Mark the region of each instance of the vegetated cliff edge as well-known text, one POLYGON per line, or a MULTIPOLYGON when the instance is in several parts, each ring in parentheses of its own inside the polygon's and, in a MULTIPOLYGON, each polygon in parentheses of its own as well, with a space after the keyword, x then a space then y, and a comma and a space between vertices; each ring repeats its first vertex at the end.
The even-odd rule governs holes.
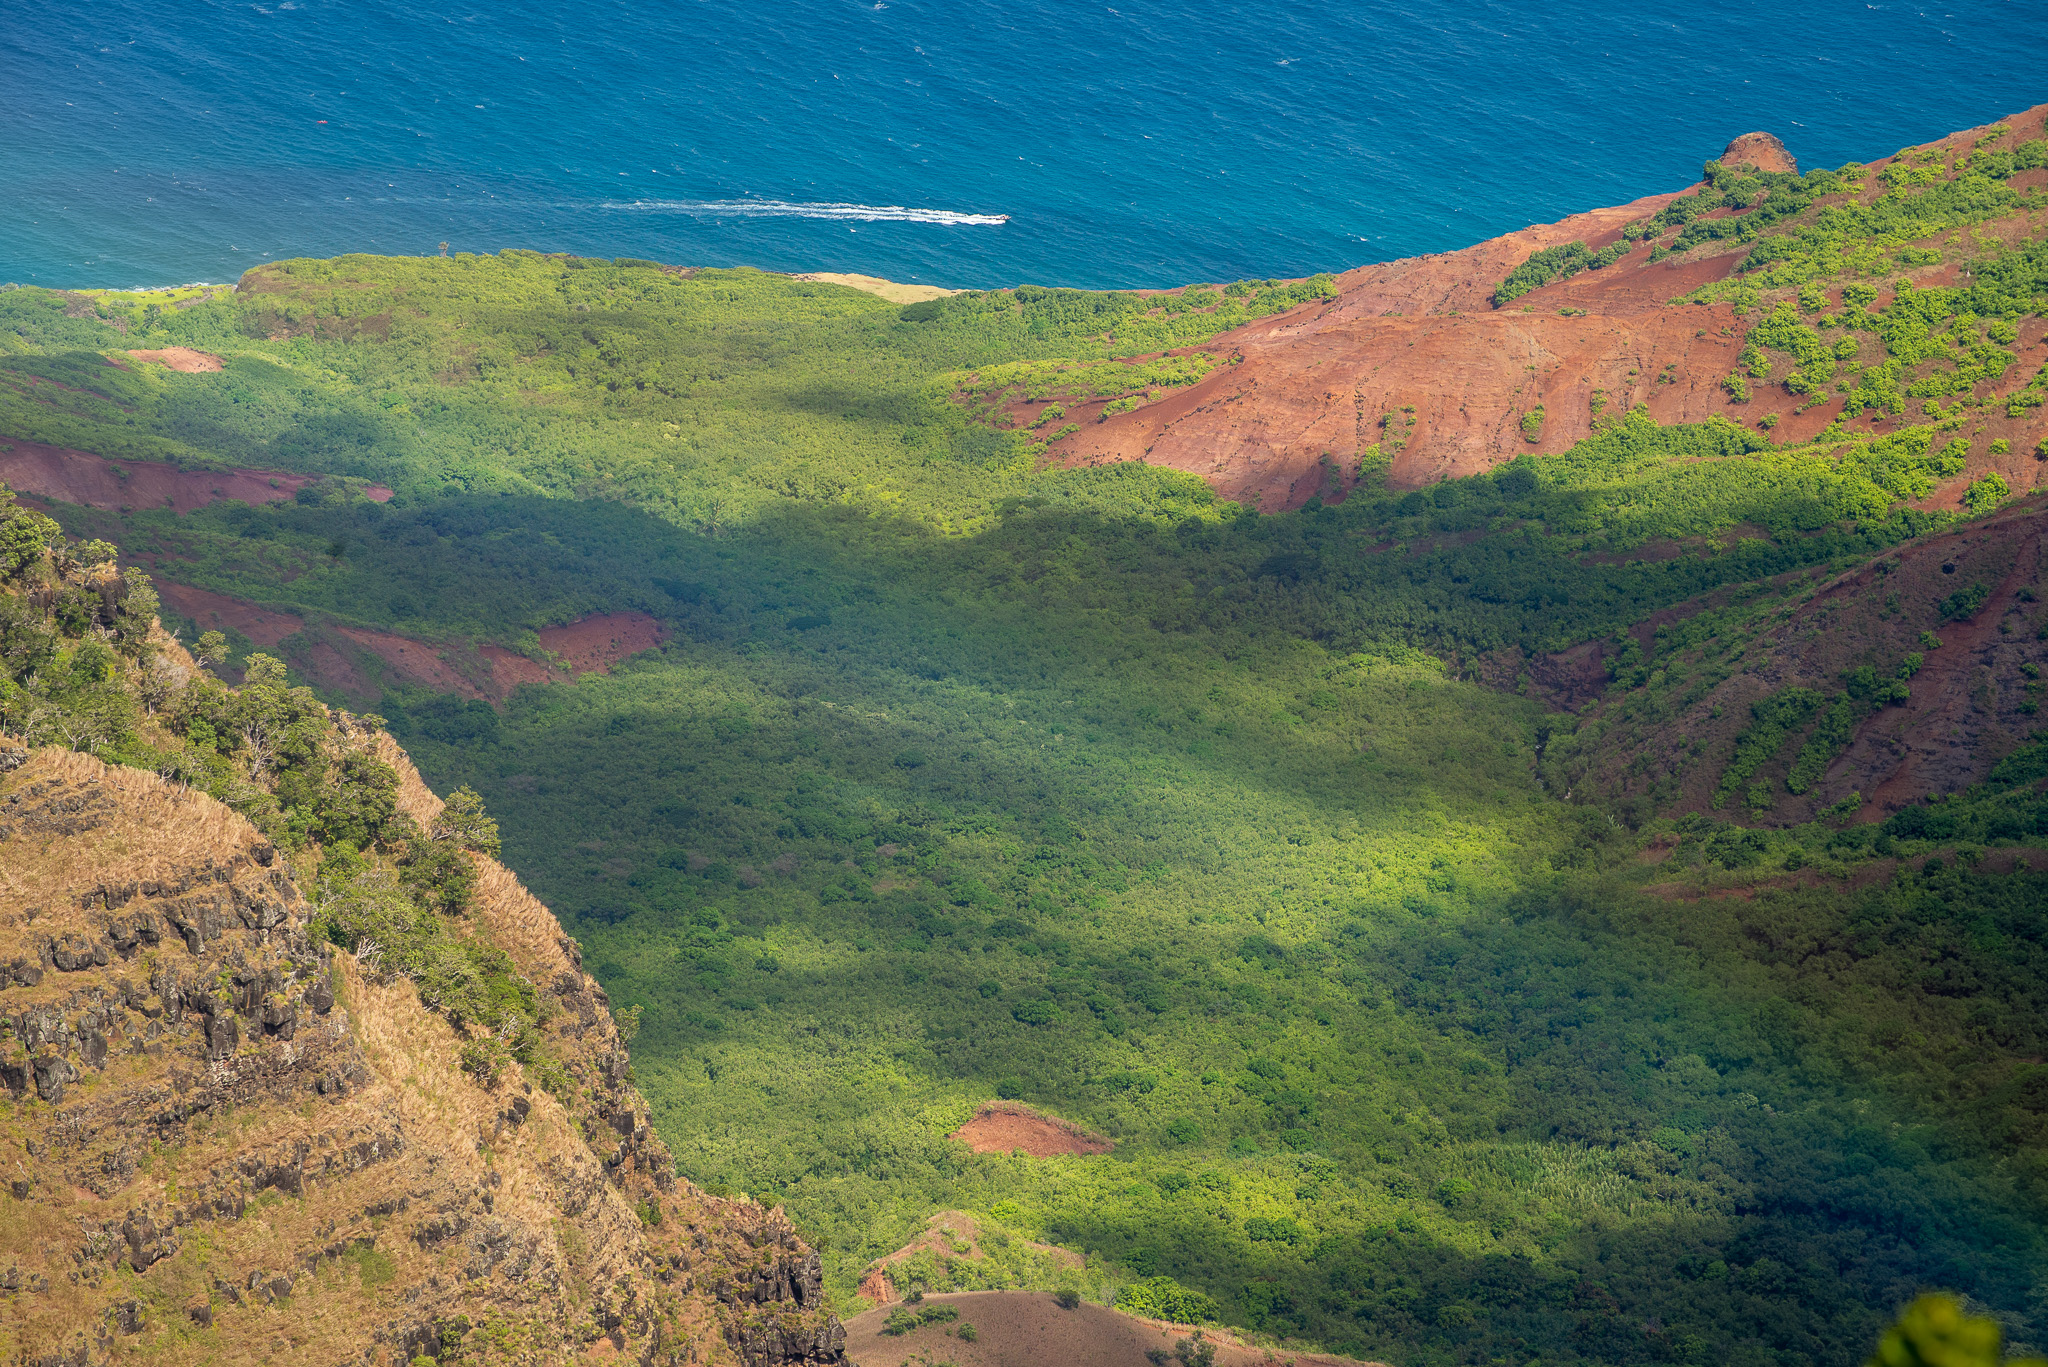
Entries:
MULTIPOLYGON (((552 1092, 513 1061, 487 1086, 463 1054, 489 1027, 451 1024, 406 977, 380 971, 378 947, 359 940, 354 955, 314 940, 304 873, 242 816, 194 787, 53 746, 26 749, 0 737, 0 1173, 0 1355, 32 1367, 83 1367, 146 1352, 157 1362, 552 1362, 629 1357, 641 1363, 836 1363, 844 1334, 822 1302, 819 1262, 779 1211, 708 1195, 679 1180, 630 1078, 625 1041, 570 938, 507 869, 478 854, 465 935, 498 953, 537 996, 552 1092)), ((399 773, 398 808, 427 828, 442 809, 390 738, 358 726, 351 734, 399 773)))
MULTIPOLYGON (((1726 196, 1711 182, 1530 227, 1464 249, 1354 268, 1335 278, 1335 295, 1235 329, 1194 348, 1226 360, 1199 382, 1123 412, 1075 411, 1086 419, 1050 444, 1049 457, 1068 466, 1142 460, 1202 476, 1222 494, 1273 511, 1342 498, 1361 476, 1380 474, 1397 490, 1480 473, 1520 454, 1559 454, 1593 432, 1602 420, 1642 404, 1659 424, 1765 418, 1776 441, 1806 441, 1865 407, 1827 392, 1768 396, 1794 369, 1781 357, 1750 371, 1752 330, 1794 286, 1771 282, 1749 259, 1765 232, 1685 233, 1686 225, 1738 222, 1773 195, 1803 195, 1801 213, 1769 222, 1770 234, 1804 229, 1845 208, 1878 217, 1879 200, 1927 195, 1932 167, 1952 181, 1972 172, 1973 150, 2014 148, 2044 138, 2042 106, 1992 127, 1967 130, 1806 186, 1762 189, 1758 173, 1790 179, 1797 166, 1776 138, 1752 132, 1734 140, 1710 170, 1724 169, 1734 188, 1726 196), (1598 257, 1593 268, 1558 272, 1504 302, 1494 292, 1538 253, 1571 251, 1574 243, 1598 257), (1672 306, 1705 286, 1759 286, 1762 308, 1724 293, 1681 308, 1672 306), (1748 375, 1757 395, 1726 381, 1748 375)), ((1968 283, 1972 255, 2025 243, 2038 229, 2048 169, 2023 162, 1995 178, 2006 191, 1899 235, 1894 215, 1867 257, 1844 256, 1854 269, 1818 271, 1801 308, 1841 305, 1841 276, 1870 276, 1875 296, 1968 283)), ((1969 474, 1998 470, 2016 489, 2033 486, 2042 408, 1992 419, 1987 437, 2011 439, 2011 451, 1976 453, 1969 474)), ((2026 388, 2044 356, 2042 323, 2023 321, 2014 348, 2023 364, 1964 389, 1978 402, 2026 388)), ((1878 414, 1873 433, 1921 420, 1918 405, 1878 414)), ((1884 359, 1869 342, 1864 359, 1884 359)))

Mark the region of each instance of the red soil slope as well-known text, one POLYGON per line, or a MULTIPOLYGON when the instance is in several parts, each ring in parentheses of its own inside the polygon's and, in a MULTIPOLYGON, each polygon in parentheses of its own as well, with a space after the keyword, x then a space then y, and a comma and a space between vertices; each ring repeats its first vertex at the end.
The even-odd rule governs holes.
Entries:
POLYGON ((626 657, 661 645, 667 630, 659 620, 638 611, 599 615, 538 631, 542 647, 567 661, 568 668, 549 667, 500 646, 486 645, 474 651, 461 646, 444 646, 370 628, 309 623, 298 616, 160 577, 155 582, 166 605, 196 623, 199 630, 236 631, 259 647, 277 652, 292 637, 284 653, 292 670, 313 683, 361 702, 373 701, 383 690, 372 678, 381 671, 432 691, 498 702, 524 683, 573 683, 580 673, 603 673, 626 657))
MULTIPOLYGON (((0 482, 33 497, 111 510, 169 507, 181 515, 224 499, 254 504, 290 499, 313 476, 251 469, 219 471, 189 470, 163 463, 110 459, 83 452, 15 439, 0 439, 0 482)), ((391 497, 391 490, 373 487, 368 496, 381 501, 391 497)))
MULTIPOLYGON (((890 1310, 880 1307, 846 1321, 846 1353, 850 1367, 895 1367, 904 1362, 950 1362, 959 1367, 1137 1367, 1147 1361, 1147 1349, 1171 1353, 1177 1341, 1191 1336, 1189 1327, 1159 1325, 1086 1302, 1066 1311, 1049 1293, 1012 1291, 956 1293, 927 1296, 924 1305, 946 1305, 958 1310, 959 1319, 945 1324, 931 1324, 900 1336, 881 1333, 890 1310), (975 1341, 962 1341, 957 1331, 962 1322, 975 1326, 975 1341)), ((1212 1326, 1205 1336, 1217 1345, 1218 1367, 1290 1364, 1294 1367, 1362 1367, 1351 1360, 1320 1354, 1251 1347, 1212 1326)))
POLYGON ((160 364, 173 371, 183 373, 202 373, 223 371, 224 364, 220 357, 182 346, 175 346, 154 350, 130 350, 126 354, 135 360, 160 364))
MULTIPOLYGON (((1757 773, 1776 793, 1768 824, 1803 823, 1856 792, 1865 799, 1860 820, 1876 820, 1931 793, 1953 791, 1983 779, 1998 760, 2040 729, 2041 674, 2048 672, 2048 500, 2038 496, 2001 514, 1944 536, 1912 543, 1816 586, 1813 596, 1749 647, 1737 672, 1667 719, 1639 730, 1620 723, 1602 737, 1593 776, 1606 792, 1644 791, 1658 779, 1677 779, 1676 811, 1705 811, 1754 701, 1788 687, 1807 687, 1829 696, 1841 692, 1843 672, 1868 663, 1889 679, 1909 652, 1925 656, 1904 704, 1882 708, 1862 721, 1851 742, 1808 794, 1791 795, 1782 782, 1798 747, 1791 744, 1757 773), (1961 620, 1944 615, 1943 602, 1978 583, 1988 590, 1981 609, 1961 620), (1919 638, 1932 630, 1941 646, 1928 650, 1919 638)), ((1596 729, 1630 696, 1622 693, 1589 714, 1596 729)), ((1590 652, 1591 668, 1599 669, 1599 645, 1571 653, 1590 652)), ((1739 797, 1724 814, 1744 816, 1739 797)), ((1644 623, 1639 640, 1654 632, 1654 623, 1644 623)))
POLYGON ((490 663, 500 698, 521 683, 572 682, 579 673, 607 673, 611 665, 632 655, 661 646, 668 634, 660 620, 639 611, 588 616, 573 623, 542 628, 536 633, 543 649, 563 660, 565 668, 550 667, 497 645, 482 646, 481 653, 490 663))
MULTIPOLYGON (((1052 459, 1072 466, 1143 459, 1202 476, 1222 494, 1272 510, 1299 506, 1318 493, 1335 502, 1355 480, 1360 452, 1376 442, 1393 457, 1389 480, 1397 489, 1475 473, 1520 454, 1561 452, 1590 433, 1596 396, 1611 413, 1642 403, 1660 423, 1698 421, 1719 414, 1752 421, 1775 409, 1786 415, 1774 433, 1782 441, 1815 435, 1841 411, 1839 399, 1792 417, 1793 401, 1761 392, 1748 406, 1734 406, 1719 385, 1735 366, 1747 325, 1728 305, 1673 307, 1666 301, 1731 273, 1748 245, 1708 245, 1651 266, 1644 246, 1609 267, 1546 286, 1497 311, 1489 296, 1503 278, 1534 251, 1577 240, 1595 251, 1620 240, 1622 226, 1652 214, 1683 192, 1676 191, 1522 230, 1455 252, 1362 267, 1338 276, 1339 297, 1247 325, 1199 349, 1238 361, 1219 367, 1200 383, 1103 422, 1081 413, 1081 431, 1051 447, 1052 459), (1525 440, 1520 420, 1540 403, 1546 411, 1538 441, 1525 440)), ((1772 169, 1795 169, 1778 140, 1755 132, 1736 139, 1723 157, 1772 169)), ((2021 422, 1985 435, 2014 437, 2014 455, 1998 467, 2017 488, 2031 488, 2040 476, 2021 422)), ((2020 138, 2040 136, 2045 106, 2006 121, 2020 138)), ((2040 361, 2024 352, 2003 387, 2023 386, 2040 361)), ((1926 283, 1944 283, 1950 264, 1900 272, 1926 283)), ((1982 130, 1967 130, 1930 145, 1968 147, 1982 130)), ((2038 349, 2038 324, 2021 340, 2038 349)))

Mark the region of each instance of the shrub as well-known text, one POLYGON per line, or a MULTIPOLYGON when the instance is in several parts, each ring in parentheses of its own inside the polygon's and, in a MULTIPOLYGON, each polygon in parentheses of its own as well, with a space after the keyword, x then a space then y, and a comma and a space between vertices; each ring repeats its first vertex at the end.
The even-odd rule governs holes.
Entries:
POLYGON ((1213 1322, 1220 1318, 1220 1307, 1214 1299, 1202 1292, 1183 1286, 1170 1277, 1159 1275, 1119 1288, 1114 1301, 1115 1308, 1129 1314, 1177 1323, 1198 1324, 1213 1322))
POLYGON ((511 1060, 510 1051, 494 1036, 468 1042, 460 1050, 459 1061, 462 1071, 487 1090, 497 1086, 511 1060))
POLYGON ((1546 415, 1544 406, 1540 404, 1524 414, 1519 423, 1519 427, 1524 440, 1534 444, 1539 441, 1546 415))
POLYGON ((1968 621, 1981 609, 1990 596, 1990 586, 1980 581, 1950 595, 1939 604, 1939 611, 1942 619, 1968 621))
POLYGON ((1057 1004, 1049 998, 1037 998, 1018 1003, 1012 1010, 1013 1017, 1021 1023, 1034 1026, 1048 1026, 1059 1020, 1063 1014, 1057 1004))
POLYGON ((1081 1302, 1081 1297, 1078 1291, 1071 1288, 1061 1288, 1054 1293, 1054 1300, 1063 1309, 1072 1310, 1077 1308, 1081 1302))
MULTIPOLYGON (((1876 1352, 1869 1358, 1869 1367, 2001 1367, 2003 1331, 1996 1320, 1965 1315, 1960 1304, 1946 1295, 1923 1295, 1908 1306, 1881 1339, 1876 1352)), ((2011 1367, 2026 1367, 2017 1359, 2011 1367)))
POLYGON ((1968 486, 1963 500, 1973 513, 1982 514, 1995 510, 2010 494, 2010 486, 1997 472, 1989 472, 1968 486))

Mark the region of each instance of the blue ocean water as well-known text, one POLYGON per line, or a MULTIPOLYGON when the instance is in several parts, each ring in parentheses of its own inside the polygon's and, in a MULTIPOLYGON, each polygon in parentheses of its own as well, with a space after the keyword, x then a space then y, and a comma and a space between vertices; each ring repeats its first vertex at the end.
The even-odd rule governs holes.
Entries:
POLYGON ((2041 0, 1952 0, 1948 3, 1561 0, 1547 5, 1421 0, 1221 6, 1189 0, 816 0, 558 4, 448 0, 97 0, 96 4, 0 3, 0 279, 59 286, 132 286, 226 279, 275 256, 524 248, 775 269, 855 271, 960 287, 1035 282, 1100 287, 1291 275, 1459 246, 1514 227, 1688 183, 1733 134, 1761 127, 1780 134, 1806 166, 1872 157, 2048 99, 2048 6, 2041 0))

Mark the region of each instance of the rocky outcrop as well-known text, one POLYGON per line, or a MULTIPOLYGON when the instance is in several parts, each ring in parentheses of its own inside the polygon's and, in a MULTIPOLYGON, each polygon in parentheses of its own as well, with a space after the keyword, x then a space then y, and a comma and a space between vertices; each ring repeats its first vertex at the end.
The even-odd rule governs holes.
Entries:
MULTIPOLYGON (((88 1367, 139 1345, 161 1360, 397 1364, 425 1357, 532 1362, 624 1355, 642 1363, 840 1363, 844 1334, 824 1303, 818 1261, 778 1211, 711 1197, 681 1182, 637 1092, 603 990, 582 971, 575 944, 506 869, 484 860, 470 932, 496 943, 547 999, 547 1044, 562 1071, 551 1092, 513 1068, 490 1089, 457 1066, 463 1038, 413 990, 319 941, 302 871, 227 807, 149 775, 61 751, 0 749, 0 1082, 12 1104, 0 1119, 7 1170, 0 1200, 0 1343, 12 1361, 88 1367)), ((438 804, 405 764, 402 801, 428 820, 438 804)))
POLYGON ((1780 139, 1768 132, 1756 131, 1740 135, 1730 142, 1719 158, 1724 165, 1737 167, 1750 166, 1760 171, 1787 174, 1799 174, 1798 163, 1780 139))

